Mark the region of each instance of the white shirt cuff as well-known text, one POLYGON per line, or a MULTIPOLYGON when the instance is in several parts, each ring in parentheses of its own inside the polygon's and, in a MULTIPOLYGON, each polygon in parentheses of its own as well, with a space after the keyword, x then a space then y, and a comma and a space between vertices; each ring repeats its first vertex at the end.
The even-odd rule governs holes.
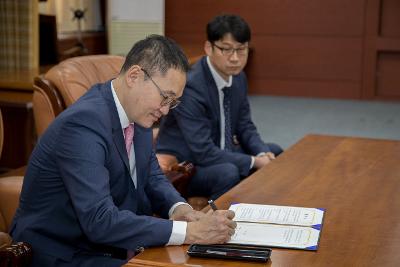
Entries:
MULTIPOLYGON (((165 245, 181 245, 183 244, 186 237, 187 222, 183 221, 173 221, 173 225, 171 235, 169 240, 167 244, 165 245)), ((188 203, 182 202, 176 202, 170 209, 168 214, 170 218, 171 217, 176 207, 180 205, 187 205, 191 207, 192 208, 188 203)))
MULTIPOLYGON (((253 156, 251 156, 251 160, 250 169, 252 169, 254 165, 255 159, 255 157, 253 156)), ((263 152, 261 152, 256 155, 257 157, 262 156, 263 156, 267 153, 263 152)))
POLYGON ((250 169, 252 169, 254 165, 255 159, 255 157, 253 156, 251 156, 251 160, 250 169))
POLYGON ((173 225, 171 235, 169 240, 167 244, 165 245, 182 245, 184 242, 186 236, 187 222, 181 221, 173 221, 173 225))

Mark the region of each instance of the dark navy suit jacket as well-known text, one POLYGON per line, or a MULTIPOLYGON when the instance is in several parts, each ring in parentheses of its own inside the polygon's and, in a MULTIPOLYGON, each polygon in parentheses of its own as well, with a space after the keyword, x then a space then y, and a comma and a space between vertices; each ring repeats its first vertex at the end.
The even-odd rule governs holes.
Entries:
POLYGON ((172 110, 162 121, 157 145, 157 152, 175 155, 179 161, 188 160, 200 166, 207 166, 215 164, 228 162, 233 163, 238 167, 242 176, 247 176, 250 168, 251 158, 249 155, 256 155, 262 152, 269 152, 270 148, 262 141, 252 120, 250 110, 247 94, 247 81, 244 72, 234 76, 231 88, 232 92, 231 112, 232 130, 232 134, 236 136, 240 144, 240 149, 236 152, 230 152, 220 149, 220 114, 218 90, 210 70, 205 56, 201 60, 194 65, 188 74, 186 87, 181 98, 182 102, 177 108, 172 110))
MULTIPOLYGON (((96 85, 64 112, 59 115, 40 139, 31 156, 23 185, 19 207, 13 222, 11 233, 15 241, 28 241, 33 247, 34 253, 42 253, 59 258, 73 265, 74 257, 80 253, 96 253, 98 244, 132 250, 141 247, 163 245, 168 242, 172 229, 172 221, 150 216, 155 212, 167 219, 169 210, 175 202, 184 201, 161 171, 152 148, 152 130, 135 125, 134 143, 138 186, 136 190, 129 172, 129 164, 120 122, 109 82, 96 85)), ((103 260, 107 267, 107 257, 103 260)), ((50 265, 42 261, 42 266, 50 265)))

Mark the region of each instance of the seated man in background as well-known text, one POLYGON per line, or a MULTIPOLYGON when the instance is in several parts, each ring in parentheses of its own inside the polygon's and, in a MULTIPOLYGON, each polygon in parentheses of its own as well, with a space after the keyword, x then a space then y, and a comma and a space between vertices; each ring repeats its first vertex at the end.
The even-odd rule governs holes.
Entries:
POLYGON ((176 191, 160 169, 152 147, 152 124, 177 104, 185 84, 188 62, 180 48, 170 39, 157 35, 153 35, 135 44, 127 56, 118 77, 105 83, 93 86, 88 92, 56 118, 40 139, 31 156, 24 180, 19 206, 12 224, 11 233, 15 241, 26 241, 33 246, 33 266, 121 266, 142 247, 166 245, 178 245, 184 243, 222 243, 229 240, 236 226, 232 219, 234 215, 231 211, 220 211, 204 213, 194 211, 176 191), (152 217, 154 213, 159 214, 162 218, 152 217))
POLYGON ((182 104, 171 112, 162 120, 157 145, 157 153, 174 155, 179 161, 188 160, 194 163, 196 167, 196 173, 189 182, 188 195, 206 196, 215 199, 235 185, 253 169, 258 169, 267 164, 283 151, 280 146, 271 143, 267 144, 262 141, 251 118, 250 109, 247 94, 247 82, 243 69, 247 62, 251 32, 248 25, 241 17, 234 15, 222 15, 214 18, 207 25, 207 40, 204 46, 206 56, 194 65, 188 74, 188 80, 181 100, 182 104))

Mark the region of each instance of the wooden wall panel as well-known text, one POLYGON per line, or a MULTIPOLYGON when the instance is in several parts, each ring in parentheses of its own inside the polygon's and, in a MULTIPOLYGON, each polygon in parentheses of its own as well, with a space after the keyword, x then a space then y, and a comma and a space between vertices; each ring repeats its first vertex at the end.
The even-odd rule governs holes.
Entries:
POLYGON ((203 54, 203 45, 206 38, 205 29, 207 22, 216 15, 224 13, 234 13, 240 15, 249 23, 252 30, 251 53, 248 65, 245 70, 249 79, 249 93, 264 94, 369 99, 386 99, 390 92, 390 99, 399 94, 392 87, 387 87, 392 83, 394 68, 385 72, 385 77, 377 81, 377 65, 389 68, 387 57, 381 62, 376 61, 379 52, 397 52, 400 48, 400 2, 396 0, 324 0, 286 0, 282 1, 270 0, 222 0, 218 1, 208 0, 166 0, 166 35, 175 39, 192 54, 203 54))
POLYGON ((371 99, 396 100, 400 100, 400 66, 399 62, 400 48, 400 2, 397 0, 371 0, 367 2, 366 9, 364 48, 362 98, 371 99))
POLYGON ((253 34, 284 34, 307 35, 332 35, 347 36, 362 35, 364 14, 364 4, 365 0, 327 0, 323 1, 317 0, 288 0, 284 1, 264 0, 250 0, 246 1, 238 0, 221 0, 217 1, 211 0, 166 0, 166 33, 187 32, 197 33, 205 36, 205 27, 207 22, 216 15, 224 13, 233 13, 238 14, 244 18, 251 26, 253 34))
POLYGON ((400 52, 398 53, 384 52, 386 53, 379 53, 377 63, 377 95, 387 97, 400 97, 400 52))
POLYGON ((253 51, 246 71, 248 76, 249 84, 252 93, 259 94, 288 95, 326 97, 349 98, 359 98, 360 91, 362 56, 362 41, 358 38, 322 38, 318 37, 312 38, 288 37, 260 37, 255 38, 252 44, 256 47, 253 51), (259 51, 259 46, 264 49, 259 51))
MULTIPOLYGON (((253 6, 249 5, 246 8, 238 10, 239 14, 243 15, 247 21, 251 24, 254 34, 290 35, 335 36, 361 36, 363 28, 363 0, 348 1, 344 0, 330 1, 307 0, 275 1, 269 1, 261 0, 256 2, 253 6)), ((253 1, 248 2, 253 4, 253 1)))
POLYGON ((381 5, 381 9, 380 16, 381 14, 380 31, 380 35, 384 37, 400 37, 400 1, 396 0, 383 0, 381 5))
POLYGON ((306 37, 282 36, 256 36, 251 45, 255 47, 252 53, 251 64, 253 68, 249 76, 257 78, 263 77, 270 78, 277 78, 319 80, 341 80, 360 81, 360 74, 362 55, 362 41, 358 38, 338 38, 316 37, 312 38, 306 37))

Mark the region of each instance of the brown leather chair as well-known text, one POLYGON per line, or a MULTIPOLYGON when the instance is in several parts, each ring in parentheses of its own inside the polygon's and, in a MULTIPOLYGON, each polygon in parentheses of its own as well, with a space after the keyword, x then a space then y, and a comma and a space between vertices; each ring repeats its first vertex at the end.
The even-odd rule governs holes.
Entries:
POLYGON ((0 178, 0 248, 4 247, 11 244, 12 240, 8 233, 11 222, 17 208, 19 202, 19 198, 22 186, 23 178, 22 176, 12 176, 10 177, 4 177, 0 178))
MULTIPOLYGON (((6 177, 0 178, 0 249, 11 244, 12 240, 8 233, 9 227, 12 219, 16 210, 21 189, 23 177, 19 176, 15 176, 11 177, 6 177)), ((2 116, 0 110, 0 158, 4 139, 3 136, 4 131, 3 126, 2 116)))
POLYGON ((0 157, 1 159, 2 149, 4 138, 4 128, 3 123, 1 109, 0 112, 0 157))
POLYGON ((85 56, 68 59, 51 68, 47 73, 35 78, 34 83, 33 105, 34 109, 34 115, 37 135, 40 136, 47 128, 57 115, 73 103, 80 97, 93 85, 97 83, 102 83, 117 76, 124 61, 124 57, 108 55, 94 55, 92 56, 85 56))
MULTIPOLYGON (((37 135, 40 136, 57 115, 73 103, 89 89, 93 84, 105 82, 117 76, 124 61, 124 57, 109 55, 91 55, 71 58, 61 62, 57 65, 51 68, 46 74, 36 77, 34 81, 33 109, 36 126, 37 135)), ((184 162, 179 164, 175 157, 164 155, 157 155, 158 160, 163 171, 182 195, 185 196, 187 184, 194 171, 194 166, 190 163, 184 162)), ((196 209, 201 209, 208 203, 202 198, 195 198, 188 201, 196 209)), ((153 131, 153 137, 155 140, 158 130, 156 127, 153 131)))
MULTIPOLYGON (((22 188, 23 176, 0 177, 0 267, 7 266, 28 266, 31 259, 32 249, 29 244, 23 243, 12 244, 12 237, 8 234, 12 220, 18 206, 20 193, 22 188)), ((0 157, 3 143, 3 122, 0 110, 0 157)))

